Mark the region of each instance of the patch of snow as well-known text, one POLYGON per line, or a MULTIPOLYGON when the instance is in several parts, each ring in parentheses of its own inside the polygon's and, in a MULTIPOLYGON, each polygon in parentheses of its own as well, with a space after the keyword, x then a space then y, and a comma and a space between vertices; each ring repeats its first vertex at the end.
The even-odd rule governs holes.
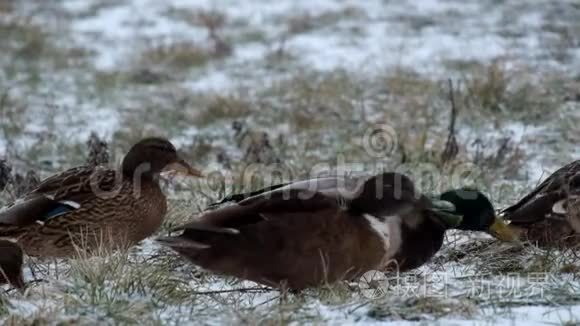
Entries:
POLYGON ((12 307, 10 308, 11 312, 22 316, 31 316, 35 314, 39 309, 39 307, 31 302, 26 300, 22 300, 14 299, 10 301, 12 307))
MULTIPOLYGON (((212 62, 191 72, 180 85, 195 92, 218 92, 222 94, 244 87, 251 93, 253 86, 277 82, 296 69, 323 70, 344 69, 362 78, 372 78, 374 73, 401 67, 410 68, 434 79, 449 76, 445 63, 454 60, 487 62, 498 57, 505 58, 507 67, 528 66, 541 72, 542 67, 557 67, 566 73, 574 72, 580 57, 580 48, 572 46, 569 50, 573 63, 567 66, 546 57, 545 38, 555 36, 541 29, 545 21, 543 10, 552 2, 540 1, 533 6, 518 8, 522 1, 515 1, 493 6, 482 1, 425 0, 416 1, 350 0, 243 1, 181 0, 127 0, 99 6, 101 0, 64 0, 61 5, 72 15, 71 36, 81 45, 97 52, 93 65, 100 70, 124 70, 143 47, 181 41, 206 42, 208 35, 206 28, 194 26, 167 14, 171 9, 177 11, 216 10, 227 15, 228 21, 221 32, 233 41, 233 53, 230 57, 212 62), (315 26, 300 33, 288 36, 288 19, 304 14, 315 16, 354 8, 363 14, 341 17, 325 26, 315 26), (265 63, 269 54, 282 45, 291 57, 287 66, 269 69, 265 63), (259 32, 258 40, 235 42, 246 30, 259 32), (505 36, 514 30, 522 35, 505 36)), ((44 98, 29 101, 32 114, 27 117, 22 136, 15 140, 19 148, 31 148, 36 140, 34 135, 47 132, 58 139, 84 142, 92 130, 107 138, 120 129, 121 114, 118 107, 85 101, 76 93, 74 78, 64 77, 64 89, 56 89, 60 84, 58 79, 45 81, 39 93, 59 92, 57 97, 48 101, 44 98)), ((580 306, 548 307, 531 302, 534 306, 496 309, 484 308, 471 319, 451 317, 433 321, 443 325, 475 325, 488 324, 513 325, 525 319, 530 326, 573 320, 580 312, 580 306)), ((509 122, 498 128, 490 124, 478 129, 462 128, 459 132, 459 139, 473 140, 483 135, 492 142, 508 136, 527 152, 536 153, 547 147, 539 138, 552 135, 546 126, 531 126, 521 122, 509 122)), ((429 288, 436 295, 448 290, 450 295, 463 296, 469 289, 464 277, 479 275, 474 266, 466 266, 460 263, 448 263, 443 266, 426 265, 413 272, 428 276, 429 288)), ((367 316, 368 309, 364 307, 351 314, 342 306, 334 306, 311 298, 303 308, 321 317, 324 322, 332 324, 357 324, 418 325, 426 321, 373 320, 367 316)), ((32 288, 30 297, 9 296, 13 314, 30 316, 47 306, 59 306, 58 300, 37 295, 57 283, 68 281, 50 279, 51 284, 32 288)), ((564 158, 546 162, 533 156, 524 166, 531 182, 536 182, 559 166, 564 158)), ((268 310, 271 306, 261 304, 277 297, 278 291, 239 296, 245 308, 268 310)), ((227 279, 213 278, 201 286, 193 280, 188 284, 197 291, 219 291, 233 289, 227 279)), ((173 320, 176 314, 191 314, 191 306, 162 306, 157 312, 162 320, 173 320)), ((190 145, 201 131, 191 126, 172 139, 178 147, 190 145)), ((159 245, 149 238, 136 249, 139 255, 152 256, 159 253, 159 245)), ((289 123, 281 121, 278 125, 266 126, 273 135, 289 135, 292 131, 289 123)), ((226 148, 228 153, 237 153, 236 160, 243 156, 225 137, 217 138, 214 145, 226 148)), ((460 232, 449 232, 455 244, 463 244, 473 240, 460 232)), ((229 125, 206 132, 205 136, 223 136, 229 125)), ((375 282, 386 282, 386 277, 378 272, 369 277, 375 282)), ((224 170, 220 164, 210 161, 207 170, 224 170)), ((486 285, 498 283, 497 276, 481 281, 486 285)), ((253 282, 240 282, 235 287, 257 287, 253 282)), ((510 280, 526 285, 524 279, 511 276, 510 280)), ((216 324, 223 323, 225 316, 215 315, 216 324)), ((6 145, 6 140, 0 138, 0 152, 6 145)), ((32 279, 32 274, 25 268, 26 280, 32 279)), ((361 290, 362 296, 370 294, 371 290, 361 290)), ((574 147, 572 155, 580 155, 580 151, 574 147)), ((17 75, 13 82, 17 85, 21 78, 17 75)), ((16 96, 32 96, 25 92, 16 96)), ((391 294, 403 289, 399 286, 391 294)))
POLYGON ((520 307, 508 309, 503 313, 507 313, 509 317, 498 317, 498 312, 494 309, 484 309, 483 314, 491 317, 495 325, 513 325, 525 320, 526 325, 535 326, 544 326, 548 324, 557 324, 578 323, 580 314, 580 305, 574 305, 572 306, 560 307, 538 306, 520 307))
POLYGON ((215 71, 210 71, 206 74, 200 74, 199 78, 194 79, 193 81, 187 82, 187 87, 194 91, 202 91, 211 92, 213 91, 223 93, 230 89, 234 89, 237 85, 237 81, 233 79, 234 77, 229 74, 222 71, 217 70, 215 71))
MULTIPOLYGON (((354 8, 361 11, 368 17, 346 17, 338 21, 335 26, 326 26, 287 37, 285 45, 291 52, 298 53, 303 64, 321 70, 343 68, 359 70, 362 66, 366 72, 371 72, 378 66, 401 66, 427 73, 447 74, 442 62, 452 60, 489 60, 500 57, 509 57, 513 61, 528 61, 531 65, 544 64, 558 64, 549 60, 536 61, 544 54, 542 30, 543 18, 542 5, 525 7, 523 11, 514 5, 495 6, 475 1, 464 2, 439 0, 403 1, 394 3, 375 0, 362 2, 356 1, 269 1, 251 0, 239 2, 229 0, 217 2, 205 0, 188 1, 182 0, 173 0, 162 2, 151 0, 132 0, 102 8, 92 16, 75 19, 72 27, 79 39, 100 53, 95 64, 99 69, 109 69, 123 65, 134 50, 134 46, 127 47, 138 39, 182 39, 202 43, 207 37, 207 30, 166 15, 170 10, 194 12, 200 10, 213 10, 225 13, 229 20, 263 32, 268 39, 267 43, 275 43, 281 40, 287 28, 285 19, 305 13, 313 16, 354 8), (508 27, 529 32, 511 38, 502 35, 500 27, 506 24, 504 17, 516 12, 520 18, 508 22, 508 27), (418 27, 413 27, 413 21, 417 21, 418 27), (358 30, 354 35, 350 30, 358 30)), ((239 64, 262 61, 270 46, 255 41, 245 44, 234 44, 234 53, 222 67, 214 67, 222 76, 228 74, 227 69, 233 63, 239 64)), ((83 11, 80 1, 64 1, 64 5, 71 13, 83 11)), ((224 33, 235 35, 241 28, 237 25, 225 25, 224 33)), ((85 10, 95 3, 88 1, 85 10)))

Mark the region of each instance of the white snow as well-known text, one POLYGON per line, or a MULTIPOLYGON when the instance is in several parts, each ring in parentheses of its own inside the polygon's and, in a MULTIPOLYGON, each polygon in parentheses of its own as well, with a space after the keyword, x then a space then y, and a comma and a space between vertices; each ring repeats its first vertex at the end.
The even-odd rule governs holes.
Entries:
MULTIPOLYGON (((88 64, 105 73, 132 69, 135 57, 144 47, 183 41, 203 44, 208 38, 207 29, 177 18, 170 13, 194 13, 200 10, 213 10, 226 14, 226 24, 219 32, 228 40, 232 40, 233 52, 231 56, 187 71, 184 80, 177 81, 175 87, 206 94, 223 94, 240 89, 250 92, 254 86, 274 83, 287 77, 289 71, 329 71, 342 68, 358 78, 372 78, 375 74, 400 68, 409 69, 434 79, 445 79, 455 74, 444 65, 450 61, 481 62, 503 59, 507 68, 525 67, 540 75, 546 67, 565 74, 576 73, 580 67, 580 45, 570 45, 571 63, 563 64, 548 56, 547 40, 559 39, 556 33, 544 31, 543 25, 552 21, 544 11, 551 1, 541 0, 530 5, 522 0, 505 2, 442 0, 398 1, 312 0, 221 0, 138 0, 108 1, 102 6, 103 0, 65 0, 60 3, 70 17, 70 36, 79 44, 97 53, 88 64), (301 15, 313 17, 313 28, 294 34, 288 33, 288 20, 301 15), (268 68, 268 57, 281 48, 291 59, 275 69, 268 68), (338 15, 337 20, 317 26, 319 15, 338 15), (242 41, 248 31, 255 31, 260 37, 242 41), (343 14, 355 10, 355 15, 343 14)), ((25 151, 36 144, 33 135, 48 133, 56 154, 58 141, 84 142, 93 130, 106 139, 124 127, 120 125, 125 104, 131 105, 131 94, 123 94, 120 100, 101 103, 90 98, 90 94, 77 92, 76 79, 56 76, 54 82, 26 92, 15 90, 12 96, 26 98, 32 114, 26 117, 23 135, 14 140, 19 150, 25 151), (53 99, 43 94, 58 94, 53 99)), ((567 158, 548 159, 543 151, 546 144, 534 140, 542 136, 560 137, 548 127, 531 125, 524 122, 507 122, 498 127, 491 122, 479 128, 461 127, 458 138, 470 142, 483 135, 491 141, 507 137, 533 155, 524 165, 527 182, 517 183, 515 187, 531 187, 545 177, 567 158)), ((428 322, 443 325, 513 325, 525 320, 528 326, 579 320, 580 305, 546 306, 548 299, 528 307, 484 307, 471 318, 451 316, 428 322)), ((374 320, 368 316, 369 306, 359 308, 338 306, 312 299, 304 309, 331 324, 423 325, 426 321, 374 320)), ((469 290, 462 281, 466 276, 479 274, 471 266, 449 263, 444 266, 425 266, 416 272, 427 276, 430 294, 439 295, 446 290, 451 297, 464 295, 469 290)), ((29 297, 10 296, 11 313, 30 317, 43 309, 59 308, 59 302, 51 298, 35 299, 55 284, 34 286, 29 297)), ((274 309, 266 303, 280 294, 276 291, 240 296, 245 308, 274 309)), ((160 319, 167 321, 180 314, 189 314, 191 307, 169 305, 159 309, 160 319)), ((192 126, 171 139, 177 146, 188 145, 201 131, 192 126)), ((152 240, 144 240, 136 251, 142 256, 152 256, 159 253, 159 246, 152 240)), ((206 283, 195 291, 217 291, 233 289, 226 279, 206 283)), ((527 283, 516 275, 502 279, 494 278, 481 280, 481 286, 503 281, 516 282, 523 288, 527 283)), ((270 132, 286 135, 291 131, 288 122, 280 121, 280 125, 268 126, 270 132)), ((59 25, 58 19, 42 20, 42 15, 31 15, 47 27, 59 25)), ((216 324, 223 323, 227 316, 217 315, 209 319, 216 324)), ((580 114, 572 108, 565 116, 580 119, 580 114)), ((35 12, 34 2, 22 5, 25 11, 35 12)), ((401 294, 403 287, 386 290, 388 295, 401 294)), ((385 282, 384 274, 372 274, 373 281, 385 282)), ((0 156, 5 153, 6 139, 0 139, 0 156)), ((21 76, 15 75, 9 84, 18 87, 21 76)), ((253 282, 241 282, 234 287, 255 287, 253 282)), ((209 162, 207 170, 222 168, 216 162, 209 162)), ((230 144, 219 138, 216 144, 229 149, 230 144)), ((571 149, 570 157, 580 157, 580 149, 571 149)), ((454 244, 466 243, 468 239, 461 236, 454 244)), ((373 294, 371 289, 361 291, 363 296, 373 294)), ((29 270, 25 270, 27 280, 33 278, 29 270)), ((197 287, 199 283, 192 281, 188 286, 197 287)), ((223 128, 212 133, 224 133, 223 128)), ((576 280, 569 283, 578 286, 576 280)))
MULTIPOLYGON (((545 60, 536 60, 546 52, 542 42, 545 38, 540 28, 543 23, 542 5, 527 7, 521 16, 517 6, 522 3, 500 6, 494 6, 483 2, 471 1, 467 2, 435 0, 388 2, 373 0, 363 2, 355 1, 267 1, 251 0, 242 2, 232 1, 215 2, 204 0, 193 1, 173 0, 169 1, 131 0, 101 8, 92 16, 75 19, 72 27, 79 38, 98 51, 99 55, 95 65, 102 69, 110 69, 126 63, 135 39, 147 39, 164 40, 178 39, 200 42, 207 38, 207 32, 201 26, 195 26, 166 15, 169 11, 193 13, 200 10, 212 10, 225 13, 229 21, 262 31, 268 40, 263 44, 252 42, 234 45, 234 54, 220 67, 214 67, 224 76, 228 75, 229 66, 262 62, 270 47, 286 37, 285 47, 292 53, 298 53, 303 65, 322 70, 350 67, 372 73, 377 67, 402 66, 425 72, 446 74, 441 62, 452 60, 488 60, 500 57, 508 57, 513 62, 526 62, 533 65, 554 64, 545 60), (353 8, 362 12, 362 17, 355 16, 342 19, 334 26, 325 26, 297 35, 284 36, 287 29, 286 18, 306 13, 313 17, 331 12, 337 12, 353 8), (511 24, 504 29, 516 29, 525 33, 515 38, 504 37, 500 32, 506 23, 511 24), (413 29, 413 20, 419 25, 413 29), (514 17, 506 22, 505 17, 514 17)), ((69 0, 64 2, 70 12, 77 13, 88 9, 95 1, 82 2, 69 0)), ((231 23, 224 26, 225 35, 238 35, 240 27, 231 23)))

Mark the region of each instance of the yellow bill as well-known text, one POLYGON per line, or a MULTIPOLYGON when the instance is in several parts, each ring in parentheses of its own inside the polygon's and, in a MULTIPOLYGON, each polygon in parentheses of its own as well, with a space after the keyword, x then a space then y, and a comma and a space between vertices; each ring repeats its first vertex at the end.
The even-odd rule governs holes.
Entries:
POLYGON ((505 241, 513 242, 519 240, 517 235, 502 218, 496 216, 493 223, 489 229, 489 233, 495 237, 500 240, 505 241))

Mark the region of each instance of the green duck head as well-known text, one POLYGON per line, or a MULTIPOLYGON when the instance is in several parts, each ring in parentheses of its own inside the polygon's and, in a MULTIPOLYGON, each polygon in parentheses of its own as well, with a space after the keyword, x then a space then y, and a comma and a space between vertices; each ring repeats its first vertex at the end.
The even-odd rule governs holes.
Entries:
POLYGON ((506 223, 495 214, 495 210, 490 200, 478 190, 467 188, 448 190, 440 195, 438 200, 434 201, 434 205, 439 208, 437 216, 450 228, 474 231, 484 231, 503 241, 512 241, 516 240, 516 236, 506 223))

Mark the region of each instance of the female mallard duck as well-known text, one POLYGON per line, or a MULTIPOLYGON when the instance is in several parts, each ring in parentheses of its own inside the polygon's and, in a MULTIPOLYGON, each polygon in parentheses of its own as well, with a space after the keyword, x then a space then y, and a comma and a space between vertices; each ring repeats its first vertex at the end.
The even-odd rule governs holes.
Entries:
POLYGON ((518 232, 523 239, 544 247, 572 247, 580 244, 580 161, 575 161, 559 169, 545 180, 531 192, 514 205, 503 210, 500 214, 511 222, 509 227, 518 232))
POLYGON ((22 273, 23 257, 23 253, 20 247, 16 244, 7 240, 0 240, 0 284, 9 284, 20 290, 24 290, 24 282, 22 273))
POLYGON ((394 173, 385 173, 366 179, 323 178, 293 183, 257 192, 245 199, 240 195, 230 197, 236 203, 207 212, 194 221, 176 229, 182 231, 181 235, 159 238, 161 242, 201 267, 220 274, 230 275, 275 287, 284 286, 296 290, 336 281, 353 279, 370 270, 408 270, 420 266, 429 260, 441 247, 446 229, 453 228, 467 230, 496 231, 499 238, 509 237, 502 221, 496 218, 493 206, 487 198, 477 191, 464 189, 445 192, 436 201, 416 192, 413 183, 405 176, 394 173))
POLYGON ((134 145, 125 157, 119 171, 98 167, 83 166, 71 169, 46 179, 35 189, 18 200, 11 206, 0 212, 0 237, 15 239, 29 256, 62 257, 74 255, 78 247, 91 250, 104 245, 115 247, 132 245, 150 235, 160 227, 166 213, 166 199, 159 186, 158 179, 160 173, 166 171, 180 173, 192 176, 202 176, 199 172, 188 165, 178 154, 174 146, 168 140, 157 138, 145 139, 134 145))

